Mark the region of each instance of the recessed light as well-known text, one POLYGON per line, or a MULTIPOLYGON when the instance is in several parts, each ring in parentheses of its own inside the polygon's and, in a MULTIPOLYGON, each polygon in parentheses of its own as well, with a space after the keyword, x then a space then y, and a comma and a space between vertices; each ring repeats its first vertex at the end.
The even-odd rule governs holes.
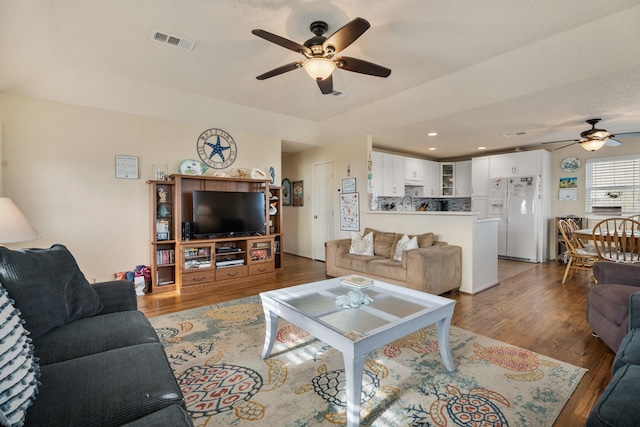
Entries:
POLYGON ((479 150, 484 150, 487 148, 483 146, 476 148, 479 150))
POLYGON ((428 136, 436 136, 439 134, 436 132, 431 132, 426 135, 428 136))
POLYGON ((434 151, 437 149, 435 147, 431 147, 427 149, 430 151, 434 151))

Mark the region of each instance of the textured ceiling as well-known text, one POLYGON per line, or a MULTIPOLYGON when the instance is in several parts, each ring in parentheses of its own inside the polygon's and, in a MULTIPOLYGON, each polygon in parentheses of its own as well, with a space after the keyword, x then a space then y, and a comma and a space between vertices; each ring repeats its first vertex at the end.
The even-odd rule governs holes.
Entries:
POLYGON ((264 121, 282 123, 259 130, 284 139, 286 150, 295 150, 352 135, 372 135, 375 147, 437 159, 470 156, 480 144, 493 151, 532 147, 543 141, 578 138, 587 118, 602 117, 600 126, 614 133, 640 130, 640 0, 485 0, 399 0, 375 3, 367 0, 335 1, 271 0, 48 0, 17 1, 0 0, 0 91, 15 94, 179 120, 203 120, 207 106, 228 106, 229 116, 251 110, 253 117, 264 116, 264 121), (303 57, 250 34, 257 27, 301 43, 312 36, 308 28, 312 21, 323 20, 329 24, 329 34, 356 17, 364 17, 372 27, 342 53, 392 68, 391 76, 385 79, 337 70, 334 74, 334 89, 350 94, 346 99, 322 94, 302 69, 261 81, 254 76, 303 57), (192 53, 150 40, 154 28, 197 42, 192 53), (509 138, 502 135, 526 130, 527 135, 509 138), (431 130, 439 133, 438 137, 426 137, 431 130))

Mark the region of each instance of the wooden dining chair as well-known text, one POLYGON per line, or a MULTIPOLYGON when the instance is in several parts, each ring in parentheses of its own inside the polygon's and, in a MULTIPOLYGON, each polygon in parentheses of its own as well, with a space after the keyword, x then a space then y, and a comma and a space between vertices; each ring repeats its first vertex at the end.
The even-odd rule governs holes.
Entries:
POLYGON ((569 221, 562 219, 558 221, 558 228, 563 238, 565 244, 567 260, 567 264, 562 281, 562 285, 565 283, 570 271, 572 275, 579 270, 591 270, 593 265, 599 258, 597 253, 584 248, 577 237, 573 233, 574 229, 569 221))
POLYGON ((640 263, 640 222, 632 219, 616 217, 604 219, 595 225, 592 236, 600 259, 605 261, 609 261, 623 263, 640 263))
MULTIPOLYGON (((593 244, 583 240, 578 236, 572 235, 572 239, 577 247, 585 249, 593 253, 596 253, 596 250, 593 244)), ((572 232, 581 228, 575 220, 569 217, 564 220, 569 224, 572 232)))

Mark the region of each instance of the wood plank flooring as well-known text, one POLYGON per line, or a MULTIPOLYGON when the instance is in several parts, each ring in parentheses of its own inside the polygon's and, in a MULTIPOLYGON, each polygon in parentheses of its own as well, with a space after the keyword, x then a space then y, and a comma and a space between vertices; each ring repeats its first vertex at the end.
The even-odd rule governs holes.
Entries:
MULTIPOLYGON (((539 264, 500 261, 500 284, 476 295, 456 293, 444 295, 457 301, 453 321, 453 325, 575 365, 589 369, 554 425, 558 427, 583 426, 590 410, 609 381, 614 353, 597 338, 593 337, 586 321, 586 296, 591 286, 590 272, 579 272, 562 286, 561 281, 565 266, 554 262, 539 264)), ((150 317, 258 294, 263 291, 291 286, 325 279, 324 263, 286 254, 283 258, 283 271, 278 272, 275 282, 265 283, 256 283, 214 294, 207 292, 183 294, 171 293, 146 295, 138 297, 139 309, 150 317)))

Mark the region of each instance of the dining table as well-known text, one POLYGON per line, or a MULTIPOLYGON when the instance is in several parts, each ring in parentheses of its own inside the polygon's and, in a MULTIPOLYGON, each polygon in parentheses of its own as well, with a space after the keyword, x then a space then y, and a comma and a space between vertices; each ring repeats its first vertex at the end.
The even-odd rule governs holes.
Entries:
MULTIPOLYGON (((597 231, 594 233, 593 229, 589 228, 579 229, 573 231, 572 233, 582 240, 595 240, 594 235, 597 239, 597 237, 601 235, 601 232, 597 231)), ((640 239, 640 230, 635 230, 632 232, 627 229, 626 233, 630 238, 632 233, 635 239, 640 239)))

